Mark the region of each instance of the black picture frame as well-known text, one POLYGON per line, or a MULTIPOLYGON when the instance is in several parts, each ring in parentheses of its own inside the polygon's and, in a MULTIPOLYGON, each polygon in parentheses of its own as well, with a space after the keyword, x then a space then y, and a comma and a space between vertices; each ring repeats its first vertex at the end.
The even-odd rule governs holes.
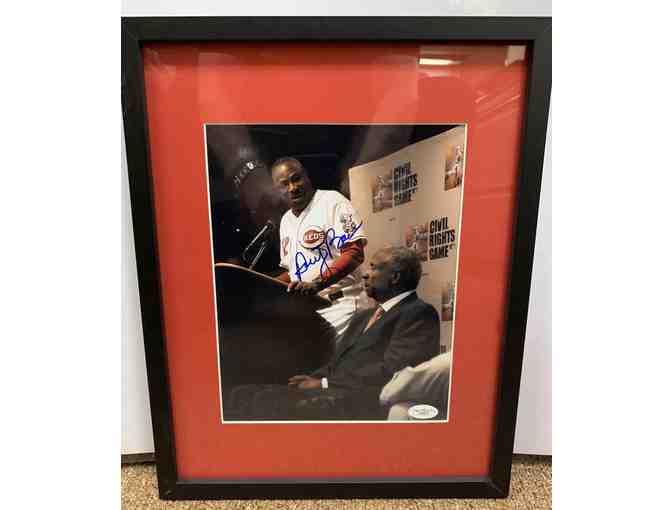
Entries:
POLYGON ((502 498, 508 495, 534 249, 551 87, 551 17, 293 17, 279 18, 199 17, 122 18, 122 100, 135 246, 159 490, 161 499, 270 499, 329 498, 502 498), (493 453, 489 476, 483 477, 418 478, 406 479, 277 479, 273 481, 186 481, 178 479, 166 357, 149 156, 149 144, 142 56, 142 45, 151 42, 193 42, 198 41, 431 41, 435 42, 504 41, 525 44, 531 53, 519 168, 517 206, 510 271, 506 332, 501 359, 493 453))

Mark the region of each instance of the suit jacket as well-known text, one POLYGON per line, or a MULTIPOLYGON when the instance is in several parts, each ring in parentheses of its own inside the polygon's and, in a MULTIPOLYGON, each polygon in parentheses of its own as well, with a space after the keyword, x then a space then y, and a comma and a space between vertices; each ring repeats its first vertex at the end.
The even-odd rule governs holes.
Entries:
POLYGON ((408 366, 415 366, 439 354, 440 326, 438 314, 434 308, 418 297, 414 292, 395 305, 390 311, 386 312, 365 332, 363 330, 376 309, 359 312, 353 317, 330 362, 313 373, 313 377, 328 377, 329 388, 338 388, 348 390, 361 390, 365 388, 382 388, 392 377, 394 373, 408 366))

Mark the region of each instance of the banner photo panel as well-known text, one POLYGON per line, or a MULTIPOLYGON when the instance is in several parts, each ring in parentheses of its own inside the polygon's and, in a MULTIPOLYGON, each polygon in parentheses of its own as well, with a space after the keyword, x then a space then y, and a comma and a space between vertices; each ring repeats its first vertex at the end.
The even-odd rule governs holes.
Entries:
POLYGON ((404 246, 415 251, 422 262, 423 274, 417 291, 420 296, 435 307, 441 318, 441 352, 451 352, 453 339, 453 326, 461 209, 466 150, 467 126, 447 126, 444 132, 410 145, 382 158, 350 169, 349 176, 352 202, 361 213, 368 230, 377 234, 370 236, 366 257, 387 246, 404 246))

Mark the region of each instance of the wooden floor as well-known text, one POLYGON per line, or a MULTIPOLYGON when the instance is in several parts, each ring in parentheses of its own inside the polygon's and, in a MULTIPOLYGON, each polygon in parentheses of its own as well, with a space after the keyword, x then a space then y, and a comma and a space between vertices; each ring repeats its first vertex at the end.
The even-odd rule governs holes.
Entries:
POLYGON ((506 500, 453 500, 449 499, 435 500, 426 499, 412 500, 296 500, 274 501, 184 501, 176 502, 160 501, 157 496, 155 467, 153 463, 129 464, 122 466, 121 508, 125 510, 136 509, 216 509, 245 510, 386 510, 401 509, 423 510, 482 509, 519 509, 542 510, 551 508, 552 462, 551 457, 515 455, 513 460, 511 494, 506 500))

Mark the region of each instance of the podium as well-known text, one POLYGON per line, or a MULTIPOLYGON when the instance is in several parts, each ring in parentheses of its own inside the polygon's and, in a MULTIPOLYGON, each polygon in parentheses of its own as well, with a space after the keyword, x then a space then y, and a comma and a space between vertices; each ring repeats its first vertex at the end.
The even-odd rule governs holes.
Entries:
POLYGON ((332 326, 318 314, 317 310, 331 305, 328 300, 317 296, 304 296, 286 293, 287 284, 263 274, 234 264, 216 263, 215 275, 222 401, 224 406, 231 388, 243 384, 286 384, 291 375, 308 374, 326 363, 330 358, 334 349, 335 332, 332 326))

